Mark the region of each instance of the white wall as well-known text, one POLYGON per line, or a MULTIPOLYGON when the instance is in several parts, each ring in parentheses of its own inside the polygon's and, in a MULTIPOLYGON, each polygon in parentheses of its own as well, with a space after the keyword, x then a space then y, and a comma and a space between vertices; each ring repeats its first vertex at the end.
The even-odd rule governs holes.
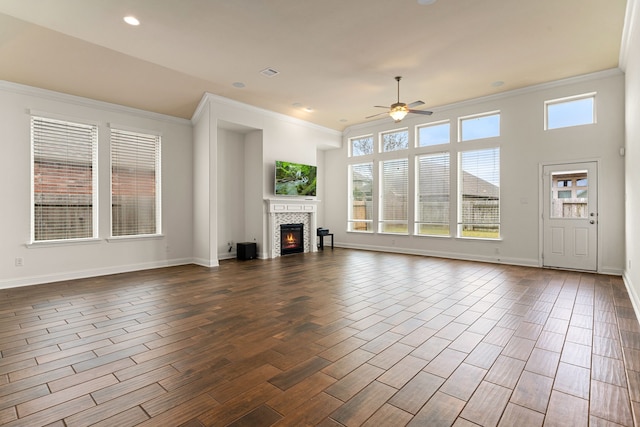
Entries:
MULTIPOLYGON (((199 247, 208 247, 197 251, 207 257, 196 256, 196 263, 214 267, 222 257, 221 248, 225 250, 227 241, 256 241, 260 257, 267 257, 267 216, 263 199, 274 197, 274 169, 276 159, 316 165, 318 149, 335 148, 341 146, 341 133, 290 117, 268 111, 210 94, 206 94, 192 120, 196 129, 196 151, 202 149, 203 157, 196 162, 197 180, 207 180, 211 186, 209 192, 196 189, 195 214, 198 219, 194 225, 194 231, 199 240, 208 235, 208 242, 200 242, 199 247), (224 184, 232 164, 239 168, 238 173, 245 173, 245 193, 241 194, 224 184), (229 205, 235 206, 245 205, 245 224, 240 226, 227 210, 229 205), (244 145, 244 152, 230 148, 229 144, 244 145), (244 139, 238 138, 237 132, 244 134, 244 139), (208 159, 203 155, 209 149, 208 159), (227 130, 219 133, 219 129, 227 130)), ((322 192, 323 181, 319 181, 319 188, 322 192)))
POLYGON ((179 264, 189 262, 193 256, 192 225, 193 210, 192 175, 184 171, 192 171, 192 127, 188 121, 5 82, 0 82, 0 128, 2 132, 2 153, 0 164, 3 175, 0 184, 2 203, 0 223, 0 288, 179 264), (98 160, 98 187, 99 241, 91 244, 69 244, 50 246, 27 247, 30 237, 30 193, 31 189, 30 154, 30 110, 76 120, 97 123, 99 135, 98 160), (151 239, 128 239, 115 242, 106 240, 110 234, 110 167, 108 123, 160 133, 162 137, 162 173, 163 237, 151 239), (25 266, 17 267, 14 260, 18 257, 23 258, 25 266))
POLYGON ((453 144, 466 149, 497 144, 501 147, 501 241, 432 237, 387 235, 346 232, 347 204, 347 158, 348 138, 369 134, 376 136, 381 131, 399 128, 388 118, 367 124, 351 127, 345 131, 342 148, 325 152, 325 161, 332 172, 325 177, 325 187, 332 190, 325 198, 325 224, 335 233, 336 245, 365 249, 393 251, 438 256, 536 266, 540 265, 540 164, 555 162, 559 163, 580 160, 597 160, 599 164, 599 235, 600 249, 598 263, 599 272, 621 274, 624 264, 624 160, 618 153, 623 143, 624 113, 624 77, 619 70, 610 71, 521 90, 435 109, 433 115, 426 119, 422 116, 408 116, 401 124, 413 131, 415 125, 449 119, 452 127, 456 127, 458 117, 497 110, 501 111, 501 137, 488 140, 453 144), (547 131, 543 129, 544 101, 597 91, 597 124, 547 131))
POLYGON ((247 176, 245 168, 245 143, 243 134, 218 128, 218 160, 217 164, 218 188, 217 210, 218 214, 218 259, 232 258, 236 256, 236 243, 240 240, 244 241, 243 237, 245 232, 245 177, 247 176))
POLYGON ((629 0, 627 12, 626 32, 623 47, 624 66, 626 75, 625 88, 626 115, 625 126, 626 150, 625 162, 626 206, 626 267, 624 278, 632 300, 637 315, 640 319, 640 28, 640 5, 638 0, 629 0))

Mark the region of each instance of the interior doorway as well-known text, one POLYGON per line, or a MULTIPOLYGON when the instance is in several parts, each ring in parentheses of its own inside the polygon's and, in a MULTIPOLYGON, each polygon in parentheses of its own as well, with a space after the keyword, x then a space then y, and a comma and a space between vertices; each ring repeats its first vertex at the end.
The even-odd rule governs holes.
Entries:
POLYGON ((542 219, 543 241, 542 264, 545 267, 561 268, 590 271, 597 271, 598 243, 598 205, 597 182, 597 162, 593 162, 543 165, 543 206, 542 219))

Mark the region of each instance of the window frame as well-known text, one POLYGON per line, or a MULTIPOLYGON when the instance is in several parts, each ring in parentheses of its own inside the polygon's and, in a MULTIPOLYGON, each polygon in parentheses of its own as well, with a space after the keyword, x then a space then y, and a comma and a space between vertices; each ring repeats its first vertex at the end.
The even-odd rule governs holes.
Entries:
POLYGON ((408 126, 407 127, 399 128, 386 131, 379 131, 379 143, 378 152, 384 154, 394 153, 401 152, 406 152, 411 147, 410 140, 410 135, 408 126), (405 133, 407 141, 406 143, 406 147, 399 148, 394 150, 385 150, 384 137, 385 135, 394 134, 398 134, 400 133, 405 133))
MULTIPOLYGON (((99 226, 98 172, 98 147, 99 129, 97 123, 62 116, 30 111, 30 173, 31 177, 30 188, 30 234, 28 246, 71 244, 87 243, 98 241, 99 226), (48 122, 50 126, 58 125, 79 130, 82 128, 89 133, 89 138, 84 142, 89 144, 89 153, 91 157, 89 161, 91 173, 91 193, 90 198, 91 218, 92 222, 90 236, 47 239, 36 239, 36 213, 36 163, 37 151, 41 148, 36 148, 36 136, 38 132, 36 122, 44 122, 48 122)), ((61 140, 55 140, 60 145, 64 145, 61 140)), ((55 135, 46 135, 50 140, 55 135)), ((70 159, 65 156, 65 162, 70 159)))
POLYGON ((598 123, 597 122, 597 99, 596 101, 597 92, 591 92, 587 93, 560 98, 544 101, 544 131, 591 125, 598 123), (549 107, 564 104, 568 104, 585 100, 588 99, 592 99, 591 122, 585 123, 579 123, 550 127, 549 124, 550 121, 549 116, 549 107))
POLYGON ((374 136, 373 134, 366 134, 360 136, 348 138, 349 145, 348 146, 348 157, 353 158, 359 158, 375 154, 376 146, 374 136), (363 140, 365 139, 370 139, 371 143, 371 152, 364 154, 354 154, 353 146, 353 142, 359 140, 363 140))
POLYGON ((379 172, 378 173, 378 189, 379 200, 378 211, 378 220, 377 233, 382 234, 409 235, 409 214, 411 203, 411 197, 409 191, 409 185, 411 169, 409 163, 409 158, 405 156, 397 157, 381 159, 378 163, 379 172), (385 178, 384 169, 386 164, 393 162, 406 162, 406 174, 404 198, 405 209, 405 219, 387 219, 385 216, 385 178), (385 230, 385 226, 391 223, 397 223, 404 224, 406 230, 397 232, 385 230))
MULTIPOLYGON (((375 195, 375 189, 374 185, 376 177, 375 176, 375 162, 371 161, 367 162, 348 164, 348 177, 349 181, 348 186, 348 198, 349 202, 347 216, 347 231, 350 232, 372 234, 375 232, 374 221, 375 217, 374 215, 375 209, 374 205, 375 195), (371 207, 370 211, 371 215, 371 219, 366 219, 354 218, 354 213, 353 208, 355 200, 353 196, 354 187, 353 184, 353 168, 361 165, 370 165, 371 173, 371 182, 370 180, 371 194, 370 199, 371 207), (358 230, 355 225, 357 223, 363 223, 367 224, 367 229, 363 230, 358 230)), ((367 211, 366 200, 365 201, 365 215, 367 211)))
POLYGON ((417 236, 438 237, 451 237, 451 158, 452 154, 451 151, 442 151, 436 152, 419 153, 415 155, 415 174, 414 220, 413 222, 414 226, 413 234, 417 236), (421 233, 420 230, 423 225, 437 225, 435 221, 427 222, 421 221, 421 195, 420 191, 421 187, 421 159, 429 157, 439 157, 447 155, 446 174, 442 174, 446 177, 447 184, 446 201, 446 209, 445 222, 439 225, 446 226, 446 233, 421 233))
POLYGON ((110 162, 109 175, 110 173, 109 183, 110 189, 109 193, 110 201, 110 236, 109 241, 114 241, 126 239, 140 239, 162 237, 162 134, 146 130, 134 129, 124 126, 109 124, 110 132, 109 138, 110 144, 109 154, 110 162), (153 159, 154 169, 154 211, 153 215, 154 219, 154 232, 148 233, 139 232, 132 234, 114 234, 115 221, 114 216, 114 134, 125 134, 131 136, 135 136, 154 141, 154 152, 155 158, 153 159))
POLYGON ((451 121, 447 119, 448 120, 444 120, 428 123, 420 124, 415 126, 415 147, 421 149, 433 147, 438 147, 452 144, 451 143, 451 121), (420 130, 422 129, 439 127, 439 126, 447 125, 448 129, 447 141, 433 144, 421 145, 420 142, 420 130))
MULTIPOLYGON (((472 239, 492 241, 501 240, 502 236, 501 209, 501 179, 502 169, 501 165, 502 159, 500 146, 489 146, 491 147, 476 148, 465 150, 460 150, 458 153, 457 196, 457 226, 456 237, 463 239, 472 239), (463 230, 466 224, 479 225, 483 225, 479 223, 464 222, 464 189, 465 191, 464 178, 465 169, 463 166, 463 158, 464 154, 469 153, 485 151, 491 151, 497 149, 498 157, 498 174, 497 197, 497 222, 494 224, 497 225, 497 236, 493 237, 479 236, 465 236, 463 230)), ((481 178, 484 182, 489 182, 481 178)))
POLYGON ((463 143, 474 141, 485 140, 493 138, 497 138, 501 137, 501 110, 495 110, 481 113, 458 117, 458 142, 463 143), (491 135, 466 139, 464 138, 463 127, 463 123, 469 121, 476 119, 489 118, 489 117, 498 116, 498 131, 497 135, 491 135))

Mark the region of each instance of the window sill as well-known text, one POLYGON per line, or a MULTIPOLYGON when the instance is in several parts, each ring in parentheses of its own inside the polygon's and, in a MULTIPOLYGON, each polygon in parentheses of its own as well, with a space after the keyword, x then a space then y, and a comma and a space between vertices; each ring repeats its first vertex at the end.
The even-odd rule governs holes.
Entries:
POLYGON ((106 239, 108 243, 112 243, 125 242, 135 240, 160 240, 165 238, 165 234, 155 234, 153 235, 141 235, 121 236, 117 236, 111 237, 106 239))
POLYGON ((26 245, 27 248, 36 248, 57 247, 75 245, 79 245, 98 244, 102 242, 102 239, 96 238, 91 238, 89 239, 75 239, 48 241, 40 241, 28 243, 26 245))
POLYGON ((499 242, 503 241, 502 237, 496 238, 473 237, 462 237, 458 236, 454 238, 456 239, 463 240, 471 240, 484 241, 495 242, 499 242))

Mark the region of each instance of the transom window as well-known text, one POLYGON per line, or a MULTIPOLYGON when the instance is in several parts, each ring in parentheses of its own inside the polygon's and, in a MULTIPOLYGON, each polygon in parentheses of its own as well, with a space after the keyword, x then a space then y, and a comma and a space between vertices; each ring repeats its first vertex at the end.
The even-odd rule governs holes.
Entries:
POLYGON ((372 134, 367 136, 358 137, 354 138, 350 138, 350 155, 353 157, 369 155, 374 153, 374 140, 372 134))
POLYGON ((491 112, 477 115, 462 117, 459 120, 459 141, 467 141, 495 137, 500 136, 500 112, 491 112))
POLYGON ((417 128, 417 147, 423 147, 450 143, 450 124, 447 120, 447 122, 436 123, 419 126, 417 128))
POLYGON ((595 93, 591 93, 573 97, 551 100, 545 102, 545 128, 547 130, 581 125, 592 124, 596 122, 595 109, 595 93))
POLYGON ((401 130, 397 130, 386 132, 380 133, 381 139, 381 147, 383 152, 388 152, 408 149, 409 145, 408 138, 409 134, 407 129, 403 129, 401 130))

